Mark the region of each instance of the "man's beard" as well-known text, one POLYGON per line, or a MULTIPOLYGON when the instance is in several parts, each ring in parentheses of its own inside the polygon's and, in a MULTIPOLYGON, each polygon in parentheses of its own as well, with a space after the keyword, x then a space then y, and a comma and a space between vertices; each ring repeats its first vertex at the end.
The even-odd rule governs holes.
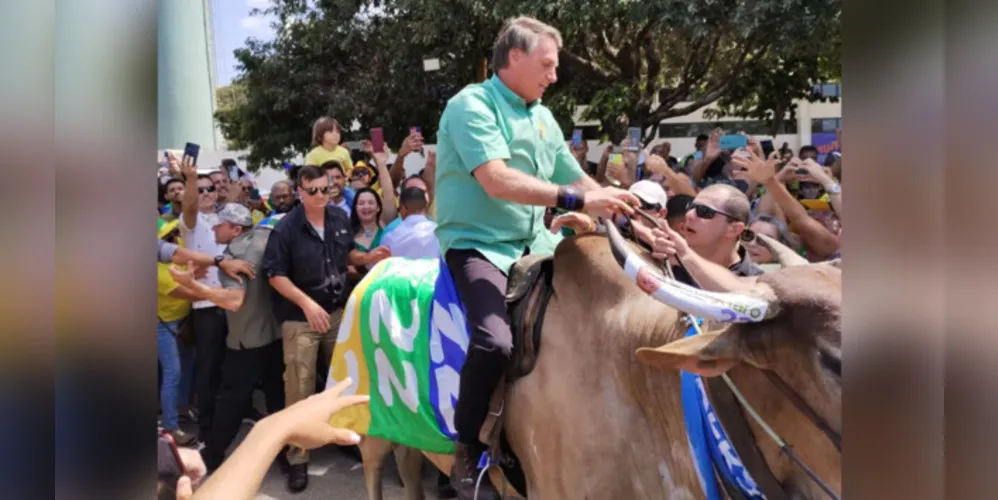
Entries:
POLYGON ((281 204, 273 207, 274 213, 281 214, 285 213, 290 212, 293 207, 293 204, 281 204))

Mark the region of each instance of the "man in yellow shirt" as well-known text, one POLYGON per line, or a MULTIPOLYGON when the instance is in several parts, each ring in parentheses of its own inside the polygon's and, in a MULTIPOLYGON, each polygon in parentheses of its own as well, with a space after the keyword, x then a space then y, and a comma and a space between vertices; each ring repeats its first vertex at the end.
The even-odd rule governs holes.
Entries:
MULTIPOLYGON (((182 289, 169 273, 169 264, 157 263, 157 315, 158 355, 162 370, 162 384, 160 390, 160 399, 163 429, 171 434, 179 446, 191 446, 196 440, 196 436, 182 431, 179 427, 178 403, 187 403, 193 372, 193 357, 190 348, 179 344, 178 335, 191 309, 191 300, 197 299, 182 289)), ((172 243, 179 243, 178 219, 159 225, 159 238, 172 243)))
POLYGON ((349 151, 340 144, 342 136, 342 129, 338 121, 331 117, 323 116, 314 123, 312 131, 312 139, 314 147, 305 157, 305 165, 320 166, 331 160, 338 162, 342 167, 346 176, 349 177, 353 167, 349 151))

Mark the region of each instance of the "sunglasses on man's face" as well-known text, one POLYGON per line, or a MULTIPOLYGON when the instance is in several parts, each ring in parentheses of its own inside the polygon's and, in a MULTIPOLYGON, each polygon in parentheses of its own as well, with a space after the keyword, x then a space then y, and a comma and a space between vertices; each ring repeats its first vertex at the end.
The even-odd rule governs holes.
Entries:
POLYGON ((198 188, 198 192, 203 194, 204 193, 208 193, 215 192, 216 189, 215 186, 206 186, 208 187, 199 186, 198 188))
POLYGON ((329 195, 335 188, 335 186, 326 186, 322 187, 307 187, 309 188, 302 187, 301 189, 307 194, 311 196, 317 195, 316 194, 321 191, 324 194, 329 195))
POLYGON ((643 200, 639 198, 640 204, 641 209, 647 212, 654 212, 656 213, 662 210, 661 204, 657 203, 648 203, 643 200))
POLYGON ((694 210, 697 217, 704 220, 710 220, 719 214, 723 215, 733 222, 745 222, 732 215, 723 211, 704 205, 695 203, 690 205, 689 210, 694 210))

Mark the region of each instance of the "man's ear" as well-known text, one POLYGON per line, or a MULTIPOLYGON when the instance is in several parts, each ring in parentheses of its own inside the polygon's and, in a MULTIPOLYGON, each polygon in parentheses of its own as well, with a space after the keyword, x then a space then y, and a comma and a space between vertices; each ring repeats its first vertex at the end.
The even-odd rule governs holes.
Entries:
POLYGON ((720 375, 741 361, 740 349, 734 332, 724 331, 725 332, 704 333, 685 338, 654 348, 641 348, 636 351, 636 356, 640 362, 662 369, 684 371, 708 377, 712 377, 720 375))

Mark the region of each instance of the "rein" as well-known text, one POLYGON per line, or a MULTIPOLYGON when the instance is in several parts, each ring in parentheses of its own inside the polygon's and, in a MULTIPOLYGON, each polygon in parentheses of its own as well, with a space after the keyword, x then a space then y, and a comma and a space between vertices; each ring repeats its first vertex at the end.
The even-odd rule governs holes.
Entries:
MULTIPOLYGON (((805 462, 796 453, 791 446, 776 433, 748 401, 726 373, 722 373, 720 377, 741 406, 775 443, 783 453, 832 499, 840 500, 840 498, 828 484, 805 462)), ((837 432, 788 384, 772 370, 760 369, 771 383, 816 427, 821 431, 841 454, 841 435, 837 432)), ((659 230, 664 230, 662 222, 641 209, 634 209, 635 213, 659 230)), ((702 334, 699 324, 692 316, 687 315, 684 320, 696 330, 698 334, 702 334)), ((668 262, 662 267, 669 278, 675 280, 671 267, 668 262)), ((774 476, 763 460, 759 467, 766 467, 765 472, 770 479, 774 476)), ((627 216, 628 223, 632 225, 635 219, 627 216)), ((685 269, 682 263, 676 258, 677 265, 685 269)), ((758 455, 758 450, 751 450, 754 455, 758 455)), ((737 426, 747 430, 745 425, 737 426)), ((739 412, 734 413, 744 419, 739 412)), ((631 236, 634 241, 632 229, 631 236)), ((712 384, 716 388, 720 386, 712 384)), ((736 450, 741 454, 741 450, 736 450)))

